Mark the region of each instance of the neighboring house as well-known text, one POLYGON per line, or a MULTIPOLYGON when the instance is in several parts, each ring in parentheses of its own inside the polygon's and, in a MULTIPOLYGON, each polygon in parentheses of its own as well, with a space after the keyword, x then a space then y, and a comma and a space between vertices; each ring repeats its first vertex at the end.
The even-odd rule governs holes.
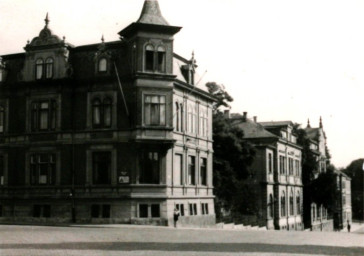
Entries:
MULTIPOLYGON (((316 165, 316 170, 313 171, 314 175, 311 179, 316 179, 320 173, 325 173, 327 168, 327 163, 326 140, 326 136, 324 130, 323 131, 322 119, 320 118, 319 128, 311 128, 309 120, 306 129, 305 127, 306 134, 311 143, 310 146, 311 152, 315 155, 317 164, 316 165)), ((320 230, 333 230, 333 221, 331 217, 332 216, 328 216, 328 210, 322 205, 318 205, 310 200, 308 197, 304 201, 304 218, 305 228, 309 228, 313 231, 320 230)))
MULTIPOLYGON (((301 173, 301 152, 302 148, 296 143, 296 136, 292 133, 293 125, 292 121, 274 122, 257 122, 255 117, 253 121, 247 118, 247 114, 245 111, 243 116, 235 114, 231 115, 232 123, 244 131, 244 138, 255 146, 256 150, 256 157, 251 167, 254 174, 247 182, 255 185, 256 199, 257 209, 259 209, 255 222, 261 226, 265 226, 269 229, 290 230, 303 230, 302 207, 303 197, 301 173)), ((246 225, 251 223, 242 223, 246 225)))
POLYGON ((351 225, 352 221, 352 217, 351 196, 351 178, 344 173, 340 171, 336 171, 336 193, 334 209, 333 211, 334 215, 334 226, 335 230, 340 230, 347 227, 348 221, 351 225))
POLYGON ((38 36, 25 45, 25 52, 2 56, 0 66, 0 221, 27 222, 60 222, 135 223, 173 225, 173 209, 178 208, 181 214, 179 225, 209 226, 215 224, 214 201, 212 178, 212 104, 214 100, 205 90, 195 85, 194 80, 196 64, 194 58, 188 60, 173 53, 173 36, 182 28, 169 25, 162 15, 157 0, 145 0, 140 18, 119 32, 121 41, 103 42, 75 47, 51 32, 47 14, 44 27, 38 36))

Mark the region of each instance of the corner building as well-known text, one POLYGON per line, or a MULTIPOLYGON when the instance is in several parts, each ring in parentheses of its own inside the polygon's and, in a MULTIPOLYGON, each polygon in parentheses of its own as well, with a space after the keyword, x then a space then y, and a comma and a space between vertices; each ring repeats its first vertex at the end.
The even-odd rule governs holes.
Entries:
POLYGON ((173 53, 173 36, 182 28, 169 25, 162 15, 157 0, 145 0, 140 19, 119 32, 120 41, 106 42, 102 39, 99 43, 75 47, 51 32, 47 15, 44 26, 39 35, 25 45, 25 52, 1 56, 0 67, 0 221, 13 222, 129 223, 163 225, 173 225, 173 211, 176 206, 181 212, 179 224, 185 226, 207 226, 215 224, 214 201, 212 182, 212 104, 214 99, 204 90, 194 84, 196 62, 193 55, 190 60, 173 53))

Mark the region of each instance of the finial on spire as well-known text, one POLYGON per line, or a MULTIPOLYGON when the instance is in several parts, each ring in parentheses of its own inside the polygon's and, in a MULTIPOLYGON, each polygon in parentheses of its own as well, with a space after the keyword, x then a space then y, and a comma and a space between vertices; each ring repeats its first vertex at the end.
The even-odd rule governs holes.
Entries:
POLYGON ((307 124, 307 128, 311 128, 310 124, 310 120, 308 118, 307 124))
POLYGON ((322 119, 321 115, 320 117, 320 121, 319 126, 321 128, 323 128, 322 119))
POLYGON ((104 42, 104 35, 102 35, 101 40, 103 44, 104 42))
POLYGON ((48 16, 48 12, 47 12, 45 20, 44 19, 46 27, 48 26, 49 22, 50 21, 48 16))

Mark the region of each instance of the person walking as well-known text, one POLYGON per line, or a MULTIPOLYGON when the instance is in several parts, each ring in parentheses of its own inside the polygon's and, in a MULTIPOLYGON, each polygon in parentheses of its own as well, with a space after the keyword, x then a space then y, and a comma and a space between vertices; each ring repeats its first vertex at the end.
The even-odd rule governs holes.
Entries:
POLYGON ((347 228, 348 232, 350 232, 351 226, 349 220, 347 222, 347 228))
POLYGON ((177 223, 180 213, 178 209, 176 208, 175 207, 173 215, 174 221, 174 227, 176 228, 177 227, 177 223))

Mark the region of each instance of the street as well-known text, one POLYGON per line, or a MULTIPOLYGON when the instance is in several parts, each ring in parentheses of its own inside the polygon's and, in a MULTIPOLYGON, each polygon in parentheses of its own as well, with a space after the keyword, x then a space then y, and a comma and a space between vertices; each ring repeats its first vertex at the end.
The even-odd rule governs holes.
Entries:
POLYGON ((298 232, 276 231, 246 231, 207 229, 194 229, 123 225, 77 225, 64 227, 50 226, 30 226, 0 225, 0 255, 87 255, 186 255, 323 255, 364 255, 364 237, 363 233, 329 232, 298 232))

